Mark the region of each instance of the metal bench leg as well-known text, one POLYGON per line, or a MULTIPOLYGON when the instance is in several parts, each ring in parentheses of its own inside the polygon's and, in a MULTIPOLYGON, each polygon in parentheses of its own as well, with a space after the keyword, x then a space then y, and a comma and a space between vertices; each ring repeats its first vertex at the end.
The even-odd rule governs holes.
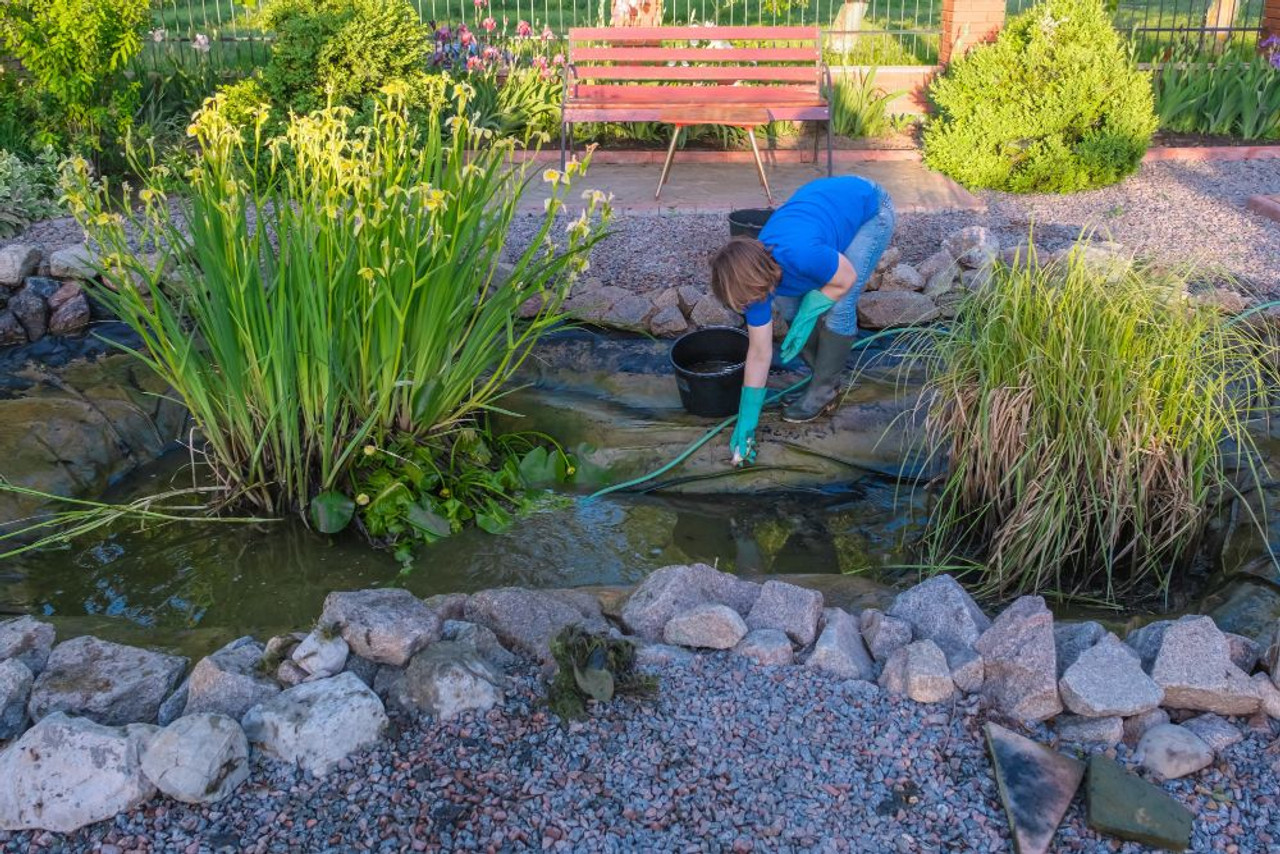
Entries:
POLYGON ((747 127, 748 134, 759 178, 766 195, 769 205, 773 207, 773 201, 762 161, 761 156, 754 133, 754 127, 747 127))
POLYGON ((667 181, 672 163, 680 131, 680 127, 677 124, 673 129, 671 140, 655 194, 655 200, 659 199, 663 187, 667 181))
POLYGON ((813 162, 816 168, 818 163, 819 147, 819 134, 820 128, 815 122, 813 133, 814 133, 813 142, 813 162))
POLYGON ((567 123, 562 121, 560 128, 560 168, 562 172, 565 171, 567 164, 567 123))
POLYGON ((827 159, 828 177, 832 177, 833 173, 833 146, 831 120, 829 119, 827 123, 827 159))

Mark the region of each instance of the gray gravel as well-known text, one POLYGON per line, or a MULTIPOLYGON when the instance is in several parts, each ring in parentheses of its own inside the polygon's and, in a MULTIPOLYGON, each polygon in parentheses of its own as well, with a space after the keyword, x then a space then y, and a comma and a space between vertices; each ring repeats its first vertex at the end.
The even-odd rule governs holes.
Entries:
MULTIPOLYGON (((659 696, 597 708, 587 721, 565 727, 540 708, 536 678, 530 668, 517 672, 509 701, 480 718, 465 717, 446 724, 396 722, 390 741, 350 759, 324 780, 257 759, 251 779, 228 801, 202 809, 159 798, 135 812, 64 837, 52 833, 0 835, 0 851, 337 851, 356 850, 783 851, 920 852, 1007 851, 1010 843, 979 730, 983 717, 972 700, 928 707, 889 699, 868 683, 833 681, 798 667, 758 668, 726 653, 664 668, 659 696)), ((1208 770, 1164 787, 1196 812, 1195 851, 1265 852, 1280 844, 1280 799, 1272 727, 1252 734, 1208 770)), ((1079 797, 1056 839, 1055 851, 1140 852, 1143 847, 1101 839, 1086 828, 1079 797)))

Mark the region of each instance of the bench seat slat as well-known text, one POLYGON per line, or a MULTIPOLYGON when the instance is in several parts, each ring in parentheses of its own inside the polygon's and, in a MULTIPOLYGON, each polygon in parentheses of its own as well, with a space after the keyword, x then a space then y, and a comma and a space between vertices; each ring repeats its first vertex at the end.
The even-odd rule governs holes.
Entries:
POLYGON ((600 48, 576 48, 572 53, 573 61, 579 65, 588 62, 619 62, 632 63, 655 62, 661 63, 682 61, 709 63, 734 62, 815 62, 818 56, 816 48, 682 48, 624 47, 600 48))
POLYGON ((817 41, 818 37, 818 27, 732 26, 710 27, 686 27, 623 27, 569 28, 568 39, 570 43, 595 41, 612 43, 698 40, 703 41, 717 40, 724 41, 817 41))
MULTIPOLYGON (((752 123, 705 118, 698 118, 697 108, 676 110, 658 105, 615 105, 587 104, 566 106, 564 110, 565 120, 572 123, 599 122, 653 122, 677 124, 712 124, 721 123, 742 126, 752 123)), ((769 121, 826 121, 831 117, 827 105, 790 105, 780 104, 763 106, 769 121)))
POLYGON ((651 65, 647 66, 596 66, 575 68, 579 80, 696 81, 756 81, 801 82, 817 80, 818 72, 816 66, 710 66, 706 65, 688 66, 651 65))
POLYGON ((676 105, 685 104, 717 103, 750 104, 795 103, 826 104, 817 86, 733 86, 723 85, 701 86, 601 85, 596 86, 582 85, 569 95, 568 103, 641 104, 663 103, 676 105))

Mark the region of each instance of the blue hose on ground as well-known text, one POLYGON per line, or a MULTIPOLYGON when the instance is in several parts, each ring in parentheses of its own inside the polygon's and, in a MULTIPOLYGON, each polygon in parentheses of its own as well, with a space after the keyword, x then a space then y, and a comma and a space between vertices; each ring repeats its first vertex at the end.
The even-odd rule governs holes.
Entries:
MULTIPOLYGON (((669 462, 649 473, 633 479, 601 489, 584 498, 582 502, 589 502, 606 495, 635 487, 655 479, 681 464, 717 435, 736 421, 738 416, 735 414, 720 422, 669 462)), ((766 399, 765 406, 773 405, 787 395, 805 386, 811 378, 806 377, 786 388, 769 395, 766 399)), ((859 349, 874 341, 891 334, 900 334, 904 329, 885 329, 854 342, 850 351, 859 349)))

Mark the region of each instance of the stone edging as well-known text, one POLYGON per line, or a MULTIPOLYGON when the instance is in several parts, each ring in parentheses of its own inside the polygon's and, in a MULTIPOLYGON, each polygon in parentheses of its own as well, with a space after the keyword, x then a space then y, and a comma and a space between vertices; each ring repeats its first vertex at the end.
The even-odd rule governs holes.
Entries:
POLYGON ((192 804, 223 800, 249 777, 251 749, 320 775, 383 737, 392 713, 441 719, 486 711, 504 703, 505 669, 523 658, 553 669, 549 642, 567 625, 635 640, 641 666, 680 666, 699 652, 729 650, 765 667, 801 666, 834 679, 876 683, 880 690, 921 703, 942 703, 964 694, 977 696, 991 719, 1022 727, 1053 720, 1058 742, 1096 749, 1136 742, 1140 764, 1157 781, 1196 773, 1243 735, 1225 716, 1280 717, 1280 639, 1270 644, 1221 632, 1208 616, 1157 621, 1119 638, 1094 622, 1057 624, 1040 596, 1021 597, 991 620, 951 576, 937 576, 899 594, 885 611, 869 608, 857 614, 824 606, 823 593, 777 580, 755 583, 700 564, 657 569, 629 595, 508 588, 420 599, 394 588, 331 593, 315 628, 265 642, 243 637, 200 660, 184 678, 186 659, 82 636, 56 644, 54 627, 27 616, 0 623, 0 737, 13 740, 0 755, 0 776, 13 784, 0 793, 0 828, 70 831, 135 808, 160 793, 192 804))

